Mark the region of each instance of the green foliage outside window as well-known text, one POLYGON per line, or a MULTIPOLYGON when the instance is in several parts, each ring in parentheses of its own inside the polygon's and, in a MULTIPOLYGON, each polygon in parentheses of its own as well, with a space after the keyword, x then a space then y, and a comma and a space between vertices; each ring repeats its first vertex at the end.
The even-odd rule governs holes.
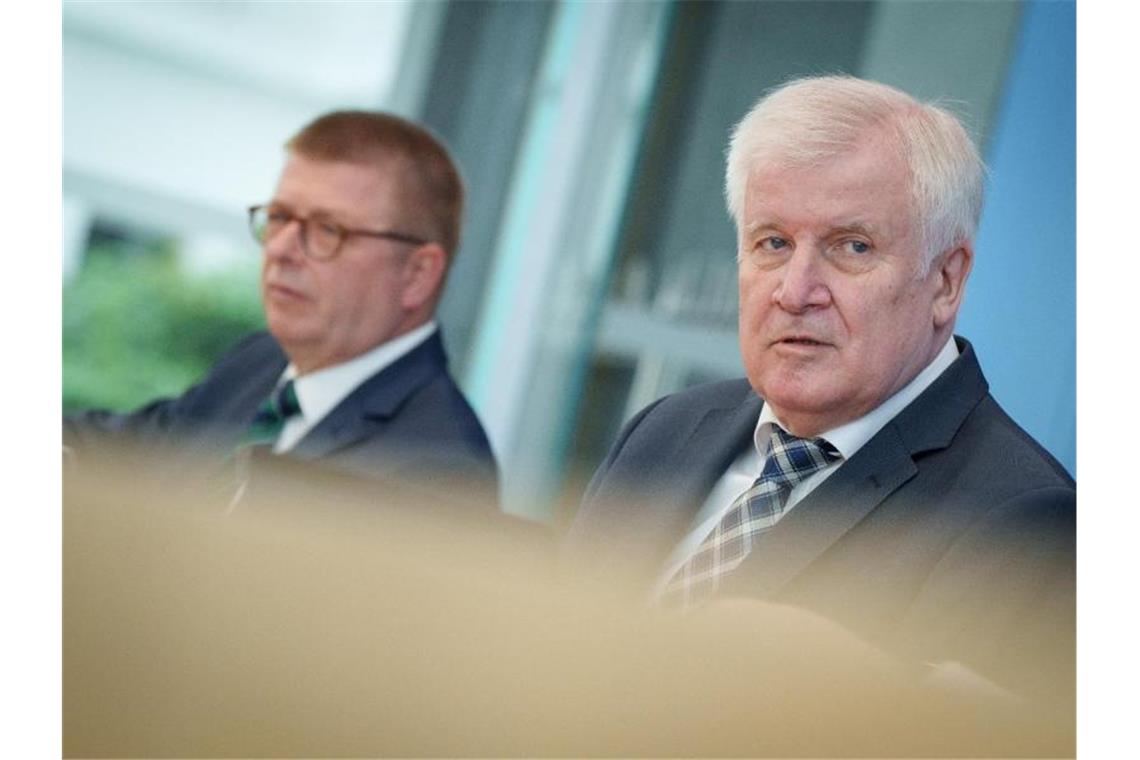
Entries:
POLYGON ((264 327, 257 284, 256 263, 228 272, 194 277, 183 272, 171 244, 162 243, 142 253, 114 243, 103 243, 88 251, 82 271, 65 287, 63 302, 63 411, 98 407, 124 412, 157 397, 176 395, 200 378, 222 353, 248 332, 264 327))

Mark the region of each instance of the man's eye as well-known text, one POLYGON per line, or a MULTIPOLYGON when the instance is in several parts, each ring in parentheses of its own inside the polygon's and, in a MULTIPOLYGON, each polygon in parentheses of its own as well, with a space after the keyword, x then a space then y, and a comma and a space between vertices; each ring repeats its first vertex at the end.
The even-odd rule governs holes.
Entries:
POLYGON ((778 251, 788 247, 791 244, 786 239, 772 236, 764 238, 760 240, 757 247, 761 250, 771 252, 778 251))
POLYGON ((267 221, 274 224, 286 224, 291 219, 291 215, 286 211, 275 209, 271 209, 267 212, 266 217, 267 221))
POLYGON ((871 251, 871 246, 868 242, 861 240, 849 240, 843 242, 841 245, 843 252, 859 255, 865 254, 871 251))
POLYGON ((318 234, 332 238, 338 237, 340 234, 340 229, 336 224, 329 222, 316 221, 314 224, 315 229, 318 234))

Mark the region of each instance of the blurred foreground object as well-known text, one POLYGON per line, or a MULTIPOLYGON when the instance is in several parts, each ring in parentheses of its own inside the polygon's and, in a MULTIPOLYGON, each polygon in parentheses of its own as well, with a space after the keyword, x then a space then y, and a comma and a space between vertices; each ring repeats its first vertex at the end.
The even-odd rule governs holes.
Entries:
POLYGON ((132 459, 110 459, 67 476, 64 494, 64 752, 69 757, 242 756, 857 756, 1061 756, 1073 753, 1073 723, 981 690, 943 689, 812 613, 753 601, 720 602, 687 619, 623 607, 614 598, 625 579, 616 576, 604 591, 555 580, 548 537, 530 523, 476 519, 473 510, 417 501, 423 494, 395 490, 387 509, 375 509, 375 489, 321 483, 311 492, 296 487, 314 481, 285 467, 229 516, 197 498, 198 480, 131 478, 132 459))

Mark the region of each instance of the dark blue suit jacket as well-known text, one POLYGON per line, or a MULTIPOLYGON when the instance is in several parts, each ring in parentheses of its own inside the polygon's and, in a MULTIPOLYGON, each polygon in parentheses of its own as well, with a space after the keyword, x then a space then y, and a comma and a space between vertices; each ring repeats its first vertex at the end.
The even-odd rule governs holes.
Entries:
MULTIPOLYGON (((958 338, 961 354, 951 367, 765 535, 726 585, 725 594, 762 598, 812 609, 915 661, 960 661, 998 682, 1027 693, 1039 688, 1063 688, 1073 682, 1075 555, 1075 484, 1062 467, 1002 411, 991 395, 970 344, 958 338)), ((567 542, 568 557, 594 572, 630 573, 647 581, 662 570, 662 562, 691 527, 693 517, 717 480, 751 440, 762 402, 744 379, 702 386, 660 399, 628 422, 592 480, 567 542)))
MULTIPOLYGON (((442 341, 438 331, 417 347, 358 386, 325 417, 288 454, 289 458, 318 462, 345 473, 372 478, 394 478, 430 484, 473 481, 493 493, 497 487, 497 469, 486 435, 477 417, 448 372, 442 341)), ((244 339, 216 364, 205 378, 178 398, 158 400, 128 415, 91 411, 64 419, 64 443, 79 448, 109 436, 149 445, 170 445, 182 450, 228 454, 240 440, 261 403, 268 397, 288 360, 275 338, 261 331, 244 339)))

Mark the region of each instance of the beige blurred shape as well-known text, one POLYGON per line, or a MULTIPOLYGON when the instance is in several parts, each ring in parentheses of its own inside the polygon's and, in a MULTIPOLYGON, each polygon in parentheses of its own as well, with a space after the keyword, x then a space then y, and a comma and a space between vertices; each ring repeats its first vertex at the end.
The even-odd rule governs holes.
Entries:
POLYGON ((67 757, 678 756, 852 757, 1073 756, 1072 716, 1033 711, 983 689, 941 688, 813 613, 755 602, 726 601, 684 618, 621 606, 614 595, 556 578, 552 545, 540 530, 413 503, 377 505, 374 490, 334 487, 303 472, 262 490, 259 499, 226 516, 192 477, 150 479, 128 458, 119 457, 67 474, 64 502, 64 750, 67 757))

